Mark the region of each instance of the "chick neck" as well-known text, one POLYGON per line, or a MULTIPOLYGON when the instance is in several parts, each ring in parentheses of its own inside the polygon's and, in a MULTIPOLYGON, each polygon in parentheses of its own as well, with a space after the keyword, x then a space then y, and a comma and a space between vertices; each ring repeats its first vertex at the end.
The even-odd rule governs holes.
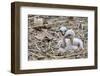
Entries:
POLYGON ((73 38, 74 37, 70 38, 71 44, 73 44, 73 38))

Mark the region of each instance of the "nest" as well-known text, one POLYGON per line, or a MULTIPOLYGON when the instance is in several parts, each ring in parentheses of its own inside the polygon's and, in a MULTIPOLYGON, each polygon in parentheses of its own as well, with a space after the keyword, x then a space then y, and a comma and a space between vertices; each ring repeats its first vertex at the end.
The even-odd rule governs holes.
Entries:
POLYGON ((87 29, 84 29, 81 27, 82 28, 78 27, 77 23, 78 24, 79 24, 78 21, 79 20, 80 22, 80 18, 83 22, 82 24, 88 25, 87 24, 87 18, 83 17, 75 17, 74 20, 75 18, 74 22, 72 19, 72 23, 70 20, 70 23, 68 23, 70 19, 67 18, 69 17, 62 17, 56 16, 58 17, 54 16, 55 17, 50 16, 46 17, 48 16, 42 16, 43 20, 42 18, 40 23, 36 24, 37 22, 34 23, 34 19, 35 15, 29 15, 28 18, 28 60, 45 60, 58 59, 62 59, 64 58, 69 59, 73 59, 86 58, 88 57, 87 48, 87 35, 84 34, 87 34, 87 29), (57 31, 60 26, 64 24, 65 25, 67 26, 65 27, 71 28, 75 31, 76 37, 82 39, 82 40, 84 44, 84 50, 76 49, 78 50, 70 50, 72 51, 67 50, 64 52, 60 52, 56 50, 59 50, 60 47, 58 45, 59 40, 62 39, 62 36, 59 35, 61 34, 57 31), (74 27, 72 27, 73 25, 72 26, 73 21, 74 23, 76 26, 74 27), (71 22, 71 26, 70 24, 71 22))

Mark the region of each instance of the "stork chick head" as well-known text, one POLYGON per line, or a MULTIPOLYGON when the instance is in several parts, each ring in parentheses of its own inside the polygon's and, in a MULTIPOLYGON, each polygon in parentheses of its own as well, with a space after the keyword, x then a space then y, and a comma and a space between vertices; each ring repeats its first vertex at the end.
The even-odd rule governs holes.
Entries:
POLYGON ((68 29, 64 26, 62 26, 61 28, 60 26, 60 31, 63 36, 64 36, 67 30, 68 29))
POLYGON ((75 32, 71 29, 67 31, 64 36, 66 37, 64 38, 68 38, 71 39, 75 37, 75 32))

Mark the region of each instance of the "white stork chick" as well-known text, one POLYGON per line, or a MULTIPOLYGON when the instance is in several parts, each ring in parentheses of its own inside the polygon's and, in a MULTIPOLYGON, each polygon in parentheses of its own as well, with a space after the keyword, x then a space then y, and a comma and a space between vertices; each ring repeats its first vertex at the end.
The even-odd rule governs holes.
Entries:
POLYGON ((79 47, 79 49, 83 49, 83 43, 81 39, 77 38, 75 38, 75 32, 71 29, 69 30, 65 33, 64 39, 65 45, 65 49, 70 51, 71 50, 77 50, 79 47))
POLYGON ((61 53, 63 53, 67 50, 64 49, 65 42, 64 44, 64 36, 67 30, 68 29, 64 26, 61 26, 59 30, 60 32, 60 40, 58 42, 57 47, 60 49, 56 50, 61 53))

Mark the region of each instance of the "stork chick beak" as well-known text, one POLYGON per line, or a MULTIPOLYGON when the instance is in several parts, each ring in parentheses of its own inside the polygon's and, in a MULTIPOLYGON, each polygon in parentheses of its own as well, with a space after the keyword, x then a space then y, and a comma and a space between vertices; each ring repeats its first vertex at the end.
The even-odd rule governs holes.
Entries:
POLYGON ((61 32, 64 37, 64 35, 66 33, 63 32, 61 32))

